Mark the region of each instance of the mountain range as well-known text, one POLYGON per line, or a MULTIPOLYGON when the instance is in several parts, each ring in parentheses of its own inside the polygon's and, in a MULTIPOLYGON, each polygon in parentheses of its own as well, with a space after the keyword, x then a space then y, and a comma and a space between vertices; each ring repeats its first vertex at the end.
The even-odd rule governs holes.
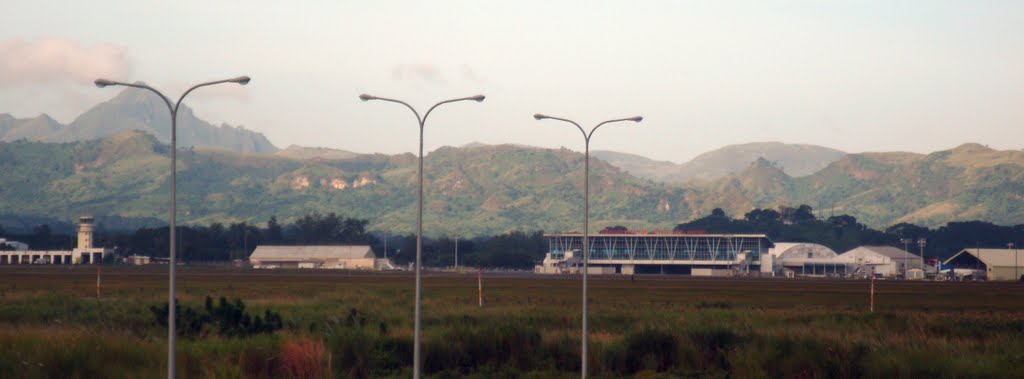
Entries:
POLYGON ((797 177, 810 175, 845 156, 845 152, 821 146, 775 142, 757 142, 727 146, 701 154, 690 161, 680 164, 664 161, 657 161, 638 155, 608 151, 593 151, 593 155, 636 176, 660 182, 683 183, 694 181, 712 181, 742 171, 752 162, 762 158, 774 163, 789 175, 797 177))
MULTIPOLYGON (((169 112, 165 103, 154 94, 146 90, 134 88, 126 88, 110 100, 96 105, 79 116, 68 125, 64 125, 45 114, 33 118, 19 119, 7 114, 0 114, 0 141, 24 140, 47 142, 68 142, 92 140, 111 136, 125 131, 136 130, 144 131, 153 135, 163 142, 169 142, 171 137, 169 112)), ((196 117, 189 107, 182 105, 178 115, 178 146, 183 147, 209 147, 249 153, 270 153, 278 149, 261 133, 225 124, 216 126, 196 117)))
MULTIPOLYGON (((935 226, 954 220, 979 219, 1002 223, 1016 223, 1024 217, 1024 151, 996 151, 974 143, 929 154, 895 153, 848 154, 812 175, 794 178, 776 164, 760 157, 742 171, 697 185, 681 186, 637 178, 606 162, 595 159, 591 166, 591 227, 622 225, 634 228, 668 228, 720 208, 736 216, 755 208, 808 204, 830 214, 850 214, 871 227, 883 227, 903 221, 935 226)), ((261 223, 274 216, 287 221, 311 212, 336 212, 346 216, 370 219, 372 230, 400 233, 412 233, 415 219, 416 158, 413 154, 343 154, 327 149, 313 150, 325 154, 251 154, 196 147, 180 152, 178 183, 180 220, 192 223, 247 221, 261 223)), ((477 145, 469 147, 444 147, 429 153, 425 160, 425 228, 429 234, 481 235, 517 230, 580 231, 583 155, 574 151, 505 145, 477 145)), ((132 130, 97 140, 68 143, 18 142, 0 143, 0 208, 4 214, 70 220, 87 213, 105 219, 152 221, 165 219, 169 189, 168 147, 150 134, 132 130)))
MULTIPOLYGON (((825 147, 768 142, 729 146, 700 155, 686 164, 654 161, 641 156, 596 150, 591 173, 591 217, 593 229, 617 224, 634 228, 668 228, 720 208, 737 216, 756 208, 811 204, 821 217, 848 213, 870 227, 881 228, 903 221, 936 227, 950 221, 976 219, 1012 225, 1024 219, 1024 151, 997 151, 974 143, 928 154, 894 152, 849 154, 825 147)), ((0 144, 0 224, 73 220, 82 214, 92 214, 112 228, 160 224, 165 220, 169 188, 167 126, 166 110, 157 97, 130 88, 84 113, 67 126, 45 115, 26 120, 0 114, 0 144)), ((179 220, 192 223, 249 221, 263 223, 273 215, 285 222, 315 211, 368 219, 372 230, 394 233, 412 233, 416 199, 416 158, 411 154, 359 154, 344 150, 292 146, 279 150, 259 133, 229 126, 214 127, 183 107, 179 127, 179 220)), ((425 161, 425 230, 431 234, 481 235, 516 230, 576 231, 580 230, 583 155, 569 150, 473 143, 460 147, 444 147, 429 153, 425 161)))

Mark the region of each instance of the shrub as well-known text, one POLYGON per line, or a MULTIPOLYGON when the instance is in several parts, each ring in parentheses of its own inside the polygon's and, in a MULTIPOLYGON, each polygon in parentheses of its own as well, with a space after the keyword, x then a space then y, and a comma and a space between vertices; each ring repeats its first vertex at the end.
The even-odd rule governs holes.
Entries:
MULTIPOLYGON (((282 328, 283 322, 279 314, 275 313, 268 309, 264 311, 263 317, 250 315, 246 310, 245 303, 240 299, 236 299, 234 303, 229 302, 222 296, 216 306, 211 298, 207 295, 203 311, 198 311, 190 307, 183 307, 175 300, 175 323, 177 332, 184 337, 202 337, 209 333, 211 328, 215 328, 216 334, 227 337, 244 337, 259 334, 269 334, 282 328)), ((166 328, 168 324, 168 306, 164 303, 161 307, 151 305, 150 310, 154 317, 155 323, 166 328)))

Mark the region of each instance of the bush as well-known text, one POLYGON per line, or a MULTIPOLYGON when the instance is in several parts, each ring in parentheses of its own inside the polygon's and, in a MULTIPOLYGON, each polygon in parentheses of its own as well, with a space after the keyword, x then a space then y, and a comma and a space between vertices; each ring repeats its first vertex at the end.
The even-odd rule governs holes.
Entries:
MULTIPOLYGON (((240 299, 236 299, 234 303, 229 303, 225 297, 220 298, 218 304, 214 304, 212 299, 208 295, 205 300, 205 305, 203 311, 198 311, 190 307, 183 307, 175 300, 175 323, 178 334, 185 337, 193 338, 206 336, 213 331, 218 335, 226 337, 245 337, 257 334, 269 334, 282 328, 283 322, 279 314, 275 313, 268 309, 264 311, 263 317, 250 315, 246 310, 245 303, 240 299)), ((163 327, 167 327, 168 307, 165 303, 162 307, 151 306, 150 310, 154 317, 155 323, 163 327)))

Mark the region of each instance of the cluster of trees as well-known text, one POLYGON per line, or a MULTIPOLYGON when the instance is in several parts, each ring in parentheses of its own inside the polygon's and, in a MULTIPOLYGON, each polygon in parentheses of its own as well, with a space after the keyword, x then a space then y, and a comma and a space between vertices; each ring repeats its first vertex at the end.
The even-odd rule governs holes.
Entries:
MULTIPOLYGON (((325 214, 313 213, 302 217, 289 224, 281 224, 274 216, 263 226, 243 222, 227 224, 215 223, 205 226, 178 226, 176 235, 179 259, 183 261, 228 261, 248 258, 257 245, 323 245, 362 244, 371 245, 378 256, 389 258, 397 264, 404 265, 415 261, 416 241, 415 235, 381 237, 370 234, 367 230, 368 220, 349 218, 333 213, 325 214)), ((528 269, 543 258, 547 248, 542 232, 517 232, 493 236, 457 240, 453 237, 423 238, 423 265, 435 267, 455 266, 456 241, 458 245, 459 265, 528 269)), ((157 257, 168 257, 169 227, 142 227, 133 231, 100 233, 96 237, 96 245, 113 248, 117 256, 142 255, 157 257)), ((52 233, 48 225, 39 225, 31 235, 11 235, 11 239, 29 243, 34 249, 72 249, 75 242, 74 236, 52 233)))
MULTIPOLYGON (((77 242, 75 236, 67 234, 54 233, 48 224, 43 224, 35 227, 31 233, 22 234, 8 233, 0 226, 0 238, 4 238, 13 241, 24 242, 36 250, 72 250, 77 242)), ((14 250, 13 246, 6 244, 0 244, 0 250, 14 250)))
POLYGON ((1024 240, 1024 225, 1003 226, 981 221, 951 222, 935 229, 904 223, 897 224, 883 230, 872 229, 858 222, 855 217, 843 214, 820 219, 815 216, 812 208, 806 204, 798 207, 781 207, 777 209, 755 209, 738 218, 731 218, 723 210, 716 208, 707 216, 685 223, 677 225, 676 230, 703 230, 709 233, 765 233, 774 241, 819 243, 840 253, 862 245, 885 245, 903 247, 906 239, 908 250, 917 253, 921 250, 916 241, 925 239, 924 256, 947 258, 965 248, 976 247, 1005 248, 1009 242, 1021 247, 1024 240))
MULTIPOLYGON (((542 231, 525 232, 516 231, 499 235, 457 240, 451 237, 423 238, 423 262, 424 266, 441 267, 455 266, 457 244, 459 266, 476 267, 529 269, 543 259, 548 247, 542 231)), ((387 257, 399 264, 407 264, 415 261, 416 241, 415 234, 388 238, 387 257)), ((374 251, 381 252, 385 251, 382 242, 378 242, 374 251)))
MULTIPOLYGON (((367 220, 348 218, 332 213, 327 214, 313 213, 302 217, 291 224, 281 225, 274 216, 262 227, 242 222, 227 225, 216 223, 205 226, 178 226, 177 233, 179 258, 185 261, 229 261, 235 259, 246 259, 258 245, 320 245, 343 244, 372 244, 375 240, 366 230, 367 220)), ((116 255, 145 255, 157 257, 168 257, 169 227, 141 228, 131 232, 110 233, 97 236, 97 242, 102 246, 114 247, 116 255)))

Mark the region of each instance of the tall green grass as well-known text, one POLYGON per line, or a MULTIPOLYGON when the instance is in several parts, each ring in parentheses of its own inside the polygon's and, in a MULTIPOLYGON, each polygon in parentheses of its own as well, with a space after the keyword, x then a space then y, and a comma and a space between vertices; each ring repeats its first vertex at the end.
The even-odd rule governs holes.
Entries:
MULTIPOLYGON (((636 283, 596 278, 592 292, 589 368, 594 377, 819 377, 842 378, 879 377, 1024 377, 1024 286, 960 286, 881 283, 877 313, 864 311, 861 282, 665 280, 636 283)), ((379 378, 411 376, 412 354, 412 294, 410 278, 402 276, 273 273, 250 277, 229 272, 182 270, 182 305, 202 309, 206 296, 243 299, 249 312, 263 315, 270 308, 281 317, 283 329, 269 334, 238 335, 211 333, 179 339, 178 367, 183 376, 193 378, 379 378)), ((0 275, 0 372, 2 377, 118 378, 162 376, 166 369, 166 329, 155 321, 149 307, 163 305, 163 282, 127 269, 112 269, 107 296, 97 301, 86 286, 75 287, 85 274, 74 270, 43 278, 0 275)), ((579 288, 575 281, 560 279, 485 278, 486 307, 477 307, 475 279, 427 277, 424 306, 424 374, 436 378, 575 377, 580 367, 579 288)))

